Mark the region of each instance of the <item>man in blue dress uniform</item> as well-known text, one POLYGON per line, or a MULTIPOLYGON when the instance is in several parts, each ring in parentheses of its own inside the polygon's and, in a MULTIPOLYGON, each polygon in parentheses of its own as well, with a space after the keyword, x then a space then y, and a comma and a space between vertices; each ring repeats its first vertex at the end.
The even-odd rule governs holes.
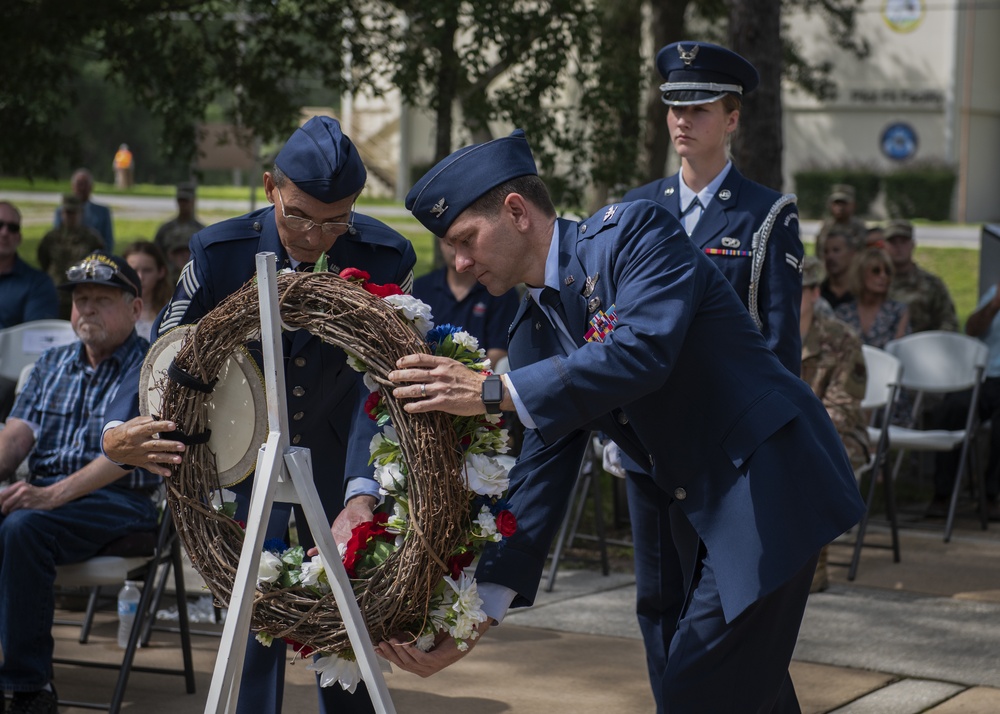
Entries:
POLYGON ((755 67, 733 51, 709 43, 685 41, 664 46, 657 55, 656 66, 665 80, 661 87, 663 101, 668 107, 667 121, 674 149, 681 158, 680 172, 629 191, 622 200, 650 199, 664 206, 684 227, 694 243, 721 269, 765 336, 768 345, 793 374, 800 374, 801 341, 799 331, 802 248, 794 196, 786 196, 743 177, 730 161, 728 150, 731 135, 737 130, 743 94, 753 91, 760 81, 755 67))
MULTIPOLYGON (((498 622, 509 607, 532 603, 552 539, 561 522, 590 431, 604 431, 634 459, 650 466, 643 505, 651 514, 634 533, 638 583, 658 582, 664 608, 641 623, 659 709, 674 712, 796 712, 799 707, 787 672, 819 549, 859 520, 863 507, 844 448, 824 409, 805 383, 778 362, 730 285, 668 212, 650 200, 610 205, 582 223, 557 218, 523 133, 459 150, 437 165, 411 189, 405 204, 425 226, 455 247, 457 269, 472 272, 495 295, 523 281, 530 289, 510 330, 511 373, 485 377, 443 357, 412 355, 402 358, 390 377, 411 413, 436 410, 468 415, 515 408, 527 428, 521 455, 511 474, 510 504, 519 530, 501 546, 484 552, 477 573, 486 614, 498 622)), ((378 644, 382 655, 401 667, 427 676, 463 656, 449 639, 424 654, 402 637, 378 644)))
MULTIPOLYGON (((325 253, 332 271, 352 266, 367 271, 374 283, 396 283, 407 293, 411 287, 415 254, 408 240, 377 220, 354 212, 354 202, 366 183, 366 171, 358 152, 335 119, 315 116, 294 133, 276 157, 272 171, 264 173, 264 188, 271 206, 211 226, 195 234, 190 242, 191 258, 183 270, 173 296, 154 325, 153 334, 161 334, 175 326, 194 323, 256 274, 255 255, 265 251, 276 253, 279 267, 305 268, 325 253)), ((349 533, 354 508, 367 514, 377 501, 379 491, 370 478, 368 445, 376 427, 362 412, 367 390, 359 389, 361 378, 346 363, 346 353, 301 330, 287 340, 284 349, 291 444, 311 448, 317 490, 328 517, 349 533)), ((123 464, 141 464, 166 477, 169 465, 179 463, 184 444, 152 435, 174 430, 174 424, 139 416, 135 397, 128 403, 118 405, 109 417, 126 423, 108 425, 104 439, 105 454, 123 464)), ((250 638, 238 705, 239 713, 281 712, 286 646, 276 640, 268 649, 250 638)), ((368 694, 360 690, 352 695, 336 687, 320 688, 320 709, 324 712, 372 712, 368 694)), ((289 510, 276 508, 268 525, 268 537, 284 537, 287 529, 289 510)), ((232 488, 240 496, 237 518, 246 517, 252 484, 250 479, 232 488)), ((307 547, 312 543, 300 513, 300 538, 307 547)))

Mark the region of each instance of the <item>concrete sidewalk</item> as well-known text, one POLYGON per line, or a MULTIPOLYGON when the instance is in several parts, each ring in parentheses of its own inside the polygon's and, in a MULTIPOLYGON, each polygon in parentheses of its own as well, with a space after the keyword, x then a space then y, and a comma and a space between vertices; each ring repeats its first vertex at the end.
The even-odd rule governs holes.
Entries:
MULTIPOLYGON (((846 568, 833 567, 830 590, 811 596, 791 669, 804 713, 853 714, 996 714, 1000 703, 1000 526, 982 532, 971 519, 961 521, 951 544, 942 543, 940 531, 905 530, 902 535, 902 563, 894 564, 888 551, 865 549, 857 581, 846 582, 846 568)), ((654 711, 639 633, 633 617, 634 579, 626 572, 603 577, 593 570, 561 570, 553 593, 541 593, 534 608, 512 613, 502 627, 492 629, 472 655, 427 681, 401 671, 386 677, 398 713, 416 713, 465 710, 488 714, 504 712, 551 712, 555 714, 610 714, 654 711)), ((200 635, 195 638, 198 692, 186 695, 180 678, 134 673, 126 695, 126 710, 151 714, 203 710, 219 639, 200 635)), ((77 645, 75 628, 56 627, 57 654, 112 662, 121 655, 114 642, 116 623, 114 613, 102 613, 89 645, 77 645)), ((116 673, 57 666, 55 682, 63 699, 106 700, 116 673)), ((301 661, 287 668, 286 712, 317 712, 313 677, 301 661)), ((139 653, 139 663, 175 667, 180 659, 175 636, 157 633, 153 646, 139 653)), ((850 549, 835 547, 831 559, 847 560, 850 549)), ((872 542, 888 539, 875 528, 872 542)), ((70 706, 60 711, 76 714, 85 710, 70 706)))

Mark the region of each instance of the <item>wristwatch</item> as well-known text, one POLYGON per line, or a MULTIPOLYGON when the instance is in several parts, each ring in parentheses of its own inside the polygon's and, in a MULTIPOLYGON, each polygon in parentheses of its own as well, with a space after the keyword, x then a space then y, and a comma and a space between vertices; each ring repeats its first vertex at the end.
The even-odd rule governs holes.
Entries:
POLYGON ((482 384, 481 391, 481 398, 486 408, 486 412, 490 414, 499 414, 502 410, 500 405, 503 399, 504 393, 503 383, 500 375, 489 375, 482 384))

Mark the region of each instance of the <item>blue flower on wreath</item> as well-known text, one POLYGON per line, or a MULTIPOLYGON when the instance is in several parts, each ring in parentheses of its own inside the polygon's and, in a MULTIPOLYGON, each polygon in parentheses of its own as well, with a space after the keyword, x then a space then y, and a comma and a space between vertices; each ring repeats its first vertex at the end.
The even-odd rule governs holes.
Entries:
POLYGON ((288 547, 286 543, 280 538, 275 537, 266 539, 263 545, 263 550, 274 553, 276 555, 280 556, 288 547))
POLYGON ((438 325, 429 330, 426 336, 426 340, 431 350, 436 352, 443 341, 449 336, 463 330, 462 327, 453 325, 448 323, 438 325))

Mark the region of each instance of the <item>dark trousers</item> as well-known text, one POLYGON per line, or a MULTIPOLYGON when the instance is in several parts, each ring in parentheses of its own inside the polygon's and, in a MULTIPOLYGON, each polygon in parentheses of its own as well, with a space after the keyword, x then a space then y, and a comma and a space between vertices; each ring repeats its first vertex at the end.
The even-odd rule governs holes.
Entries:
MULTIPOLYGON (((236 714, 281 714, 282 708, 286 662, 292 654, 285 642, 276 638, 268 648, 260 644, 252 632, 248 638, 236 714)), ((359 683, 353 694, 344 690, 337 684, 327 687, 319 687, 319 679, 316 675, 320 714, 374 714, 374 709, 364 683, 359 683)), ((266 538, 281 538, 287 542, 289 520, 291 509, 289 504, 275 503, 266 530, 266 538)), ((237 493, 238 506, 236 518, 245 520, 248 512, 252 478, 247 480, 232 489, 237 493)), ((305 533, 305 521, 299 513, 296 520, 300 534, 306 535, 307 547, 311 547, 311 540, 305 533)))
MULTIPOLYGON (((1000 377, 990 377, 983 382, 980 388, 978 403, 979 416, 982 421, 990 420, 991 424, 989 436, 989 456, 985 472, 986 494, 990 500, 996 500, 1000 494, 1000 377)), ((936 411, 933 418, 934 428, 955 430, 964 428, 971 399, 971 389, 964 392, 949 394, 936 411)), ((934 479, 935 498, 946 499, 951 497, 960 457, 960 447, 950 452, 937 454, 934 479)))
POLYGON ((815 556, 787 583, 750 606, 731 622, 726 623, 718 591, 713 560, 680 508, 648 475, 630 473, 626 484, 635 548, 638 619, 645 643, 649 673, 658 712, 673 714, 724 712, 731 714, 798 714, 800 710, 788 670, 816 563, 815 556))

